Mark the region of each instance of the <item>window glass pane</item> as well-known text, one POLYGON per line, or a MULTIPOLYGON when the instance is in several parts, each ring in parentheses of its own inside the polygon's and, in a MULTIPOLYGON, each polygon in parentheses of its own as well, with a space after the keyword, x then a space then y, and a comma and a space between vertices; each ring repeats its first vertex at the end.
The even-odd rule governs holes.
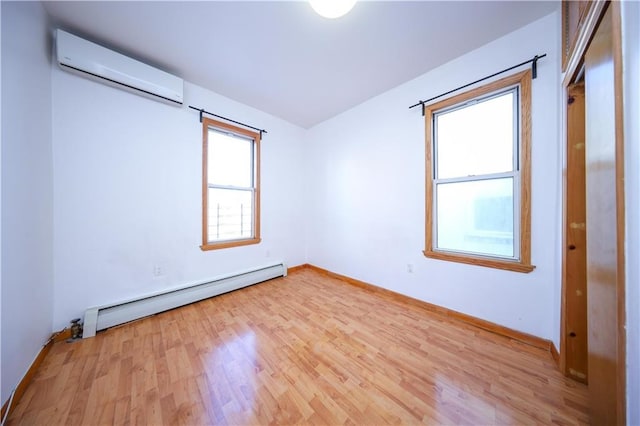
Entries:
POLYGON ((438 113, 434 117, 436 133, 437 179, 461 177, 494 173, 508 172, 513 170, 514 106, 514 92, 512 91, 497 97, 448 112, 438 113))
POLYGON ((513 178, 505 178, 465 182, 445 183, 436 185, 437 219, 437 232, 436 245, 437 249, 457 251, 514 258, 514 225, 513 178))
POLYGON ((208 238, 209 242, 229 240, 244 239, 253 237, 253 192, 248 190, 234 190, 230 189, 208 188, 208 238))
POLYGON ((227 186, 252 187, 252 159, 253 141, 251 140, 210 129, 208 135, 208 183, 227 186))

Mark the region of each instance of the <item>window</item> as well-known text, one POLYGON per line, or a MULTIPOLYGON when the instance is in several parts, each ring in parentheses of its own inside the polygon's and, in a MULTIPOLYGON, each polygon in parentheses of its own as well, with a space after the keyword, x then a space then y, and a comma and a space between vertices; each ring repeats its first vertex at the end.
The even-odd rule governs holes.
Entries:
POLYGON ((426 139, 426 247, 424 253, 427 257, 528 273, 534 269, 530 260, 530 136, 531 71, 526 71, 425 107, 426 139))
POLYGON ((260 193, 259 189, 260 135, 261 134, 203 117, 203 239, 202 250, 218 249, 244 245, 260 243, 260 193))

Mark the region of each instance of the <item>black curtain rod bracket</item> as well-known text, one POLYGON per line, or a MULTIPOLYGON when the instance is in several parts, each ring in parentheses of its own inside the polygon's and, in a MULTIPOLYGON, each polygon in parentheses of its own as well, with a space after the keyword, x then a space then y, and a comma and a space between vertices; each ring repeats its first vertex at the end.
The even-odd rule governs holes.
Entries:
POLYGON ((502 70, 495 73, 472 82, 456 88, 441 94, 425 100, 420 101, 413 105, 408 108, 411 109, 418 106, 421 106, 423 117, 425 114, 425 104, 442 97, 475 84, 512 70, 521 66, 527 64, 531 63, 532 79, 537 78, 537 64, 538 60, 547 56, 546 52, 545 54, 540 55, 536 55, 531 59, 502 70))
POLYGON ((225 117, 212 113, 201 108, 198 108, 193 106, 189 106, 189 108, 193 109, 199 112, 199 119, 202 124, 203 118, 203 114, 207 114, 214 117, 236 124, 246 127, 259 132, 261 140, 263 133, 268 133, 266 130, 251 126, 241 122, 225 117))
POLYGON ((537 55, 535 55, 532 61, 532 67, 531 65, 532 73, 532 79, 536 79, 537 77, 537 62, 539 58, 539 56, 537 55))

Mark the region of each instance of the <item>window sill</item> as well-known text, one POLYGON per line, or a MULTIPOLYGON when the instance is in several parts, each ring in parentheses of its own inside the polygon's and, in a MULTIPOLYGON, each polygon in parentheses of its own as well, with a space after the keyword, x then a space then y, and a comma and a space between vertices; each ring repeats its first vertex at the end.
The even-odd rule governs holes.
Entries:
POLYGON ((505 270, 523 273, 531 273, 535 268, 535 266, 519 262, 479 257, 432 251, 428 250, 424 250, 423 253, 425 257, 441 260, 468 264, 505 270))
POLYGON ((257 244, 261 242, 261 238, 253 238, 255 239, 238 240, 232 241, 228 241, 217 243, 209 243, 201 245, 200 248, 203 251, 207 251, 234 247, 250 245, 257 244))

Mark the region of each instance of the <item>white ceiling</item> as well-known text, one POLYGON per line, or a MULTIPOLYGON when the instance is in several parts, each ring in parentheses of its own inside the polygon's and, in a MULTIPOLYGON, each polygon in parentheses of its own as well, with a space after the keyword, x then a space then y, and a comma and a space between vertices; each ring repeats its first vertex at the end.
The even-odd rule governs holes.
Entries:
POLYGON ((334 20, 319 17, 305 1, 256 1, 173 2, 159 1, 127 2, 74 1, 70 2, 45 1, 44 5, 52 18, 54 25, 180 76, 188 81, 306 128, 310 127, 342 112, 372 97, 420 75, 446 62, 556 10, 560 6, 557 1, 360 1, 347 16, 334 20))

